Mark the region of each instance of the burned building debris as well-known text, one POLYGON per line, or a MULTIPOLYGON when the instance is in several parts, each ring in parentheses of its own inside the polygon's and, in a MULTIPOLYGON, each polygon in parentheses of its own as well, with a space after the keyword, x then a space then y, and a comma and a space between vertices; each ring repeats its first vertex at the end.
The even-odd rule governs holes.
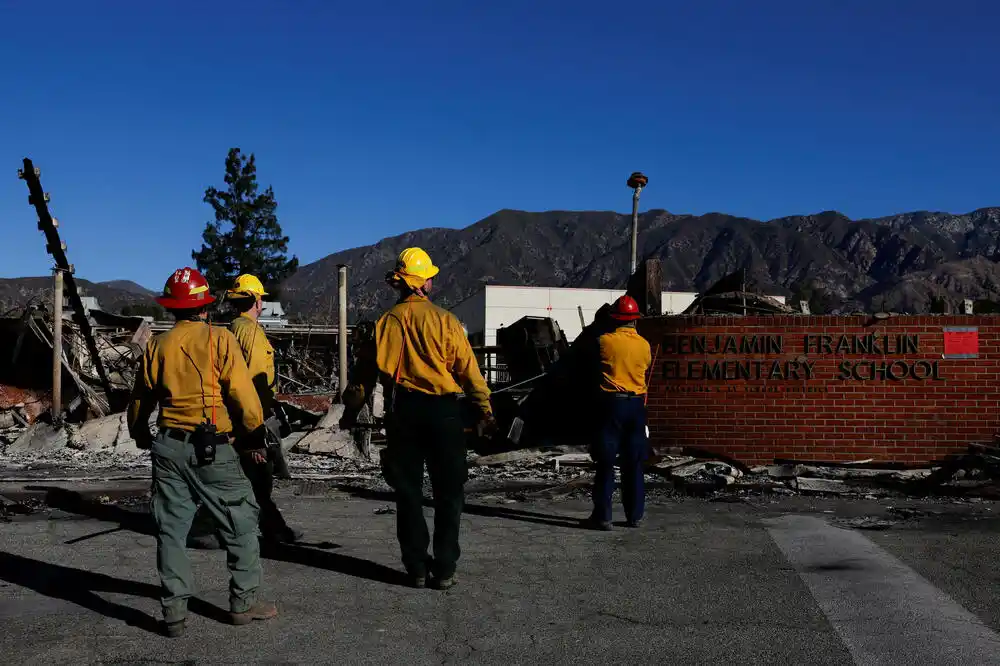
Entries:
POLYGON ((10 351, 0 356, 0 427, 30 426, 39 420, 79 423, 121 411, 111 407, 124 405, 133 383, 138 360, 151 334, 148 324, 141 318, 116 317, 114 321, 89 329, 98 355, 92 355, 82 330, 71 321, 63 321, 59 347, 62 372, 59 405, 53 405, 52 375, 38 370, 54 365, 55 343, 52 313, 37 304, 27 307, 19 316, 10 316, 0 319, 0 348, 10 351), (104 385, 105 378, 110 392, 104 385))
POLYGON ((723 277, 711 287, 698 295, 688 308, 682 314, 739 315, 772 314, 786 314, 794 312, 789 306, 773 297, 765 294, 761 286, 750 277, 744 268, 723 277))
MULTIPOLYGON (((142 353, 154 333, 170 326, 140 317, 127 317, 105 312, 94 299, 87 299, 85 312, 98 354, 92 355, 69 303, 62 315, 60 354, 62 371, 61 404, 53 409, 52 373, 38 371, 54 365, 54 313, 52 307, 36 302, 18 311, 9 311, 0 320, 0 348, 8 350, 0 356, 0 446, 10 456, 50 456, 62 448, 82 452, 107 450, 135 454, 139 453, 127 432, 123 413, 142 353), (102 384, 102 371, 111 389, 110 397, 102 384)), ((285 442, 285 449, 368 460, 373 460, 372 434, 377 442, 381 420, 373 417, 371 408, 364 414, 367 426, 340 434, 335 416, 320 424, 324 416, 339 406, 333 404, 337 389, 336 329, 312 328, 300 331, 285 326, 272 335, 278 375, 278 398, 285 406, 295 431, 285 442)))

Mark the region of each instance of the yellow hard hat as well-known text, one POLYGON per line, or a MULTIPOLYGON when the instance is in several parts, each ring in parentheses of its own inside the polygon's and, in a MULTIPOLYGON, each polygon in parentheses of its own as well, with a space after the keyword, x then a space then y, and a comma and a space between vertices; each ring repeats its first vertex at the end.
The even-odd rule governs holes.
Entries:
POLYGON ((236 278, 233 288, 227 291, 227 295, 232 296, 264 296, 268 295, 259 279, 253 275, 247 274, 242 274, 236 278))
POLYGON ((411 277, 426 280, 433 278, 439 271, 438 267, 434 266, 428 254, 422 249, 418 247, 412 247, 403 250, 398 257, 396 267, 396 272, 405 277, 411 277))

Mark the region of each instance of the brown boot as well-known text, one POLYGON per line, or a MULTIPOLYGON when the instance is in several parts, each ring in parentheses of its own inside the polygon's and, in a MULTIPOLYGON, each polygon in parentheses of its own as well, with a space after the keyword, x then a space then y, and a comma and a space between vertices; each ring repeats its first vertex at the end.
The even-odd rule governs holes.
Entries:
POLYGON ((263 621, 275 618, 278 613, 276 606, 273 603, 258 601, 253 603, 249 609, 241 613, 230 612, 230 616, 232 624, 237 625, 245 625, 250 623, 255 620, 259 620, 263 621))

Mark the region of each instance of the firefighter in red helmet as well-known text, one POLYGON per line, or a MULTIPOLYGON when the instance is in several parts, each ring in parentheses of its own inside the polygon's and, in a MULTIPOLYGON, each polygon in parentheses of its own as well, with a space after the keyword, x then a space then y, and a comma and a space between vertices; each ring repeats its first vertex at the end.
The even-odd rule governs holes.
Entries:
POLYGON ((173 272, 156 301, 176 318, 175 326, 150 341, 141 360, 127 414, 129 432, 141 448, 152 449, 152 511, 157 527, 157 566, 161 582, 161 602, 167 635, 174 637, 183 634, 188 600, 192 593, 191 567, 185 550, 188 533, 200 501, 215 521, 228 553, 231 623, 240 625, 277 616, 275 605, 257 599, 262 577, 257 534, 258 508, 251 486, 240 470, 240 455, 261 455, 266 444, 261 405, 237 340, 228 329, 212 327, 207 321, 207 307, 214 301, 205 278, 194 268, 185 267, 173 272), (147 422, 158 406, 158 434, 154 440, 147 422), (246 450, 237 451, 232 444, 238 440, 246 450))
POLYGON ((615 302, 609 313, 609 329, 598 337, 594 346, 593 379, 596 385, 596 411, 597 423, 590 453, 598 466, 593 491, 593 511, 585 523, 596 529, 610 530, 615 476, 614 467, 617 458, 621 472, 621 496, 627 526, 637 528, 644 514, 645 496, 643 470, 648 450, 645 399, 648 371, 651 364, 651 345, 635 330, 635 322, 641 317, 636 300, 625 294, 615 302))

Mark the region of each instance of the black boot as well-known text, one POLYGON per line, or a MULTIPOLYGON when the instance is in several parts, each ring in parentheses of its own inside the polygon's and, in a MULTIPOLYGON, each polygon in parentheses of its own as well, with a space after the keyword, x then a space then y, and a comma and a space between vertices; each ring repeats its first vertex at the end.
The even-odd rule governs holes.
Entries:
POLYGON ((603 521, 596 519, 593 515, 581 521, 581 526, 585 528, 601 531, 612 531, 612 526, 609 521, 603 521))

